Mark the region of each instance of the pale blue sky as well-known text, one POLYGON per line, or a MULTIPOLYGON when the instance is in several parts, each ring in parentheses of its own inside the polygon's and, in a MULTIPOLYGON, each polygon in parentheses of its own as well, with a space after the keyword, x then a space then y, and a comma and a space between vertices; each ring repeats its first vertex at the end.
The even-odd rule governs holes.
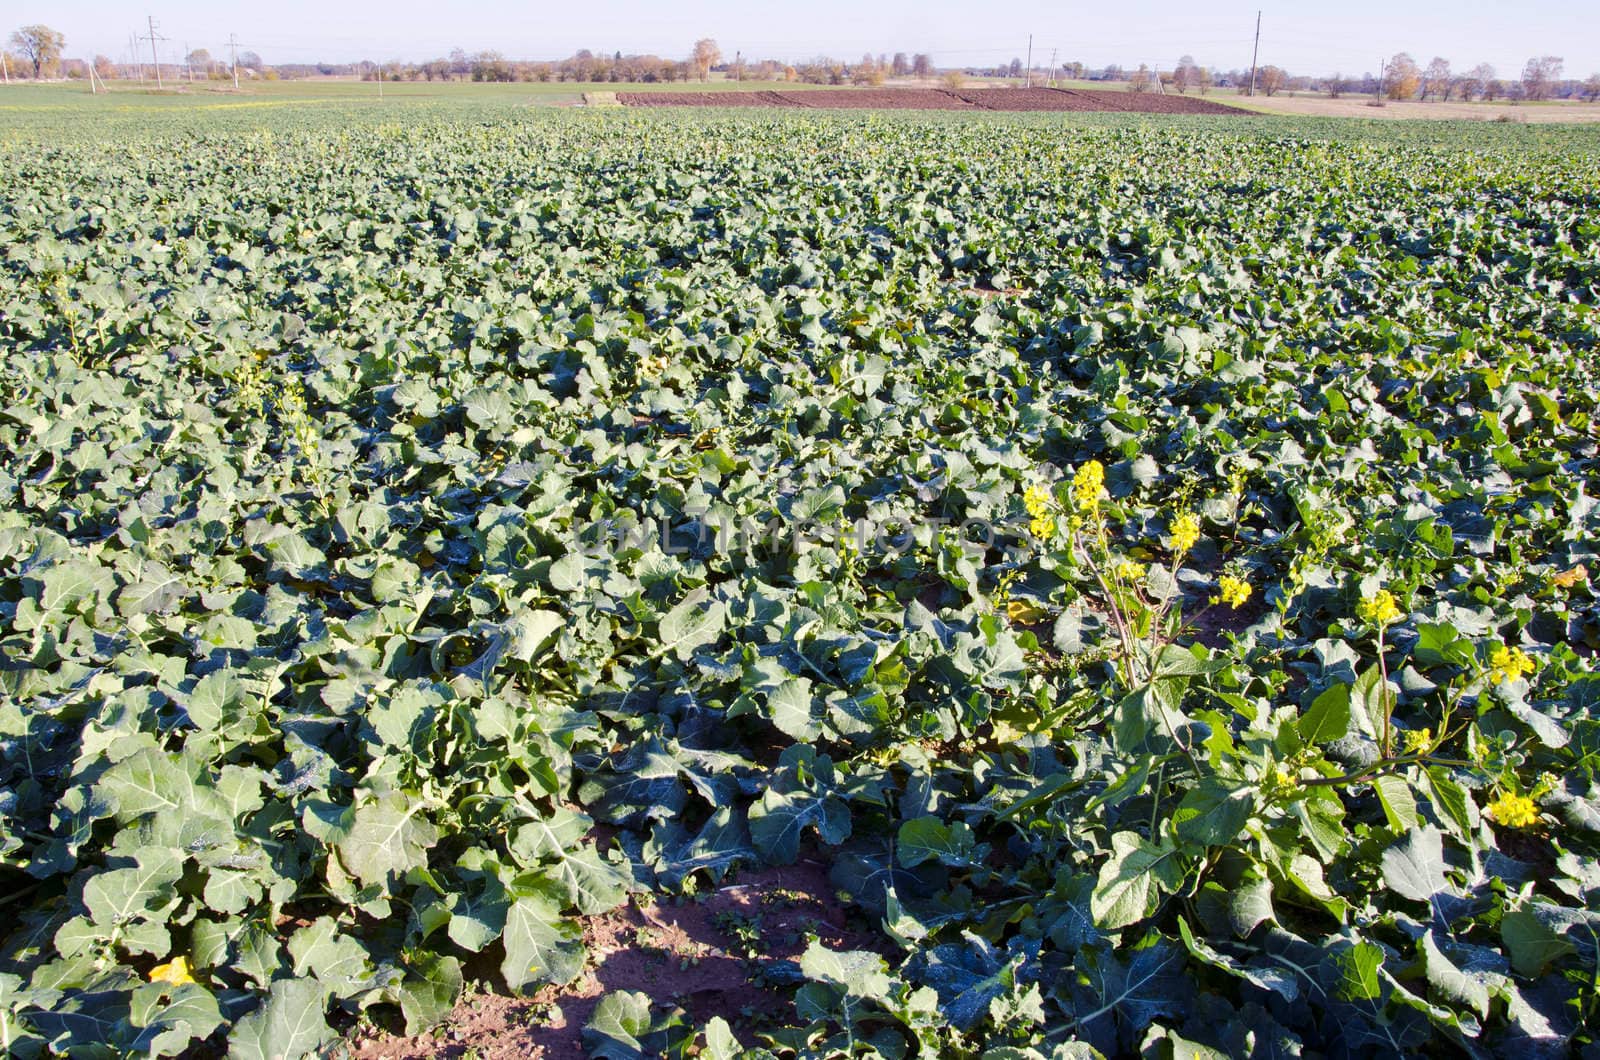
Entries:
POLYGON ((1261 61, 1309 74, 1375 72, 1379 59, 1405 49, 1421 63, 1441 54, 1459 68, 1489 61, 1502 77, 1516 77, 1528 56, 1551 53, 1565 57, 1567 77, 1600 72, 1600 17, 1592 0, 1513 2, 1494 0, 1410 3, 1399 0, 1348 0, 1326 4, 1176 0, 1102 0, 1093 4, 1044 0, 890 0, 811 0, 801 3, 764 3, 748 0, 533 2, 374 0, 277 0, 245 4, 203 0, 53 0, 45 2, 0 2, 0 19, 15 25, 43 21, 66 33, 68 55, 126 57, 131 34, 144 32, 146 14, 155 15, 167 55, 178 56, 186 44, 222 54, 230 32, 269 63, 430 58, 458 46, 470 52, 493 48, 513 58, 558 58, 581 48, 683 57, 697 37, 713 36, 727 55, 797 59, 822 54, 854 59, 864 52, 929 51, 938 65, 989 65, 1023 55, 1031 31, 1036 64, 1047 64, 1054 49, 1062 62, 1170 65, 1185 52, 1203 64, 1224 69, 1248 66, 1256 9, 1263 10, 1261 61))

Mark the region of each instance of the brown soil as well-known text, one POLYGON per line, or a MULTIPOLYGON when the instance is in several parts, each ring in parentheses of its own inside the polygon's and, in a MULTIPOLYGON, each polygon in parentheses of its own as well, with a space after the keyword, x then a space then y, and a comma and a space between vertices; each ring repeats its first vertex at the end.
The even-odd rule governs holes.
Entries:
POLYGON ((979 111, 1130 112, 1245 115, 1251 112, 1196 97, 1126 92, 1043 88, 981 88, 963 89, 891 88, 744 92, 620 92, 616 97, 623 105, 638 107, 722 107, 870 109, 909 109, 979 111))
POLYGON ((1347 96, 1337 99, 1297 95, 1289 96, 1280 94, 1272 97, 1239 98, 1239 106, 1263 113, 1295 115, 1361 118, 1385 120, 1401 119, 1483 121, 1542 124, 1600 123, 1600 104, 1574 101, 1558 101, 1541 103, 1384 101, 1383 107, 1373 107, 1371 97, 1347 96))
POLYGON ((873 948, 882 936, 853 930, 821 864, 802 862, 794 866, 749 873, 699 899, 669 905, 652 898, 585 921, 585 939, 591 963, 576 982, 521 998, 495 993, 468 994, 437 1030, 411 1038, 366 1028, 346 1043, 352 1060, 418 1060, 474 1056, 487 1060, 583 1058, 581 1032, 601 998, 614 990, 646 993, 659 1011, 681 1006, 691 1023, 701 1025, 716 1015, 726 1019, 742 1039, 754 1042, 752 1030, 788 1016, 789 992, 764 987, 750 980, 763 964, 800 955, 813 933, 832 949, 873 948), (725 919, 759 920, 759 952, 752 958, 725 919))

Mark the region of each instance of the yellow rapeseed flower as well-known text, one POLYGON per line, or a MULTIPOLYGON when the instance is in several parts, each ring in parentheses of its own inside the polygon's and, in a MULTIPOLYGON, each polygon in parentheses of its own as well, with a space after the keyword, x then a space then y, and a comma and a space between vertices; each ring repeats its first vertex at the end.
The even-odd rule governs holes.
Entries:
POLYGON ((1526 828, 1536 825, 1539 819, 1538 809, 1532 799, 1522 795, 1503 793, 1486 808, 1486 812, 1493 820, 1502 825, 1514 828, 1526 828))
POLYGON ((1363 598, 1357 606, 1357 615, 1361 620, 1380 626, 1386 626, 1400 620, 1403 616, 1393 595, 1387 589, 1380 589, 1371 595, 1363 598))
POLYGON ((1170 529, 1173 550, 1175 554, 1180 556, 1190 551, 1197 543, 1200 535, 1200 526, 1198 518, 1191 512, 1185 512, 1173 520, 1170 529))
POLYGON ((1253 589, 1247 581, 1230 575, 1224 574, 1219 577, 1219 594, 1221 601, 1231 608, 1241 607, 1249 598, 1253 589))
POLYGON ((1406 730, 1403 734, 1405 752, 1409 754, 1425 754, 1432 749, 1434 739, 1430 727, 1425 727, 1417 730, 1406 730))
POLYGON ((176 986, 196 982, 191 974, 187 958, 183 956, 178 956, 167 962, 156 966, 149 971, 149 980, 153 982, 163 982, 176 986))
POLYGON ((1129 583, 1134 583, 1144 580, 1148 574, 1148 567, 1130 559, 1121 559, 1112 569, 1114 576, 1129 583))
POLYGON ((1042 486, 1036 484, 1028 487, 1024 493, 1024 503, 1030 518, 1030 532, 1041 540, 1048 540, 1054 536, 1056 527, 1051 508, 1052 500, 1050 493, 1042 486))
POLYGON ((1092 512, 1098 508, 1104 486, 1104 466, 1097 460, 1091 460, 1079 468, 1075 474, 1072 485, 1072 498, 1076 507, 1083 511, 1092 512))
POLYGON ((1490 660, 1489 680, 1493 684, 1499 684, 1504 681, 1513 681, 1525 675, 1532 674, 1537 668, 1535 661, 1519 648, 1496 647, 1491 653, 1490 660))

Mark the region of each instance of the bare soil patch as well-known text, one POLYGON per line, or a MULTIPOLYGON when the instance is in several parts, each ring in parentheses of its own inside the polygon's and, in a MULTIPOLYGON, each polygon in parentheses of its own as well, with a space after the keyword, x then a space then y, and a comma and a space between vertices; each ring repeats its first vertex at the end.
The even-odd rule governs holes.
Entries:
POLYGON ((1568 101, 1531 104, 1459 102, 1384 101, 1383 106, 1372 106, 1370 97, 1347 96, 1337 99, 1322 97, 1276 95, 1272 97, 1259 96, 1240 101, 1240 107, 1271 114, 1354 118, 1470 121, 1548 124, 1600 123, 1600 103, 1568 101))
POLYGON ((799 956, 812 934, 832 949, 875 948, 882 936, 851 926, 822 865, 804 860, 795 866, 747 873, 702 897, 682 899, 680 904, 640 895, 640 902, 585 921, 584 935, 592 962, 579 979, 563 988, 548 988, 526 998, 493 993, 468 994, 435 1032, 409 1037, 366 1028, 346 1043, 353 1060, 457 1060, 470 1054, 483 1060, 561 1060, 583 1057, 582 1030, 602 997, 613 991, 643 991, 658 1008, 681 1007, 695 1025, 721 1015, 742 1039, 754 1043, 754 1031, 770 1022, 788 1020, 792 990, 763 985, 762 969, 799 956))
POLYGON ((912 109, 958 111, 1130 112, 1246 115, 1250 112, 1213 101, 1192 97, 1111 91, 1040 88, 977 88, 953 90, 938 88, 831 89, 827 90, 692 93, 686 92, 622 92, 616 98, 627 107, 755 107, 789 109, 912 109))

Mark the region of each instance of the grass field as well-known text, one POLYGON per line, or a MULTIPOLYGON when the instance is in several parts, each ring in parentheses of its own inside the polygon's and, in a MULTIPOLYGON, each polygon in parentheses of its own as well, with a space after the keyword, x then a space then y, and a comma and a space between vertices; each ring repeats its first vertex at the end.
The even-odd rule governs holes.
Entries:
POLYGON ((240 95, 0 90, 0 904, 0 1039, 12 1055, 905 1057, 1571 1054, 1595 1048, 1600 881, 1597 325, 1600 320, 1600 132, 1595 126, 1107 115, 660 113, 536 106, 562 88, 295 83, 240 95))

